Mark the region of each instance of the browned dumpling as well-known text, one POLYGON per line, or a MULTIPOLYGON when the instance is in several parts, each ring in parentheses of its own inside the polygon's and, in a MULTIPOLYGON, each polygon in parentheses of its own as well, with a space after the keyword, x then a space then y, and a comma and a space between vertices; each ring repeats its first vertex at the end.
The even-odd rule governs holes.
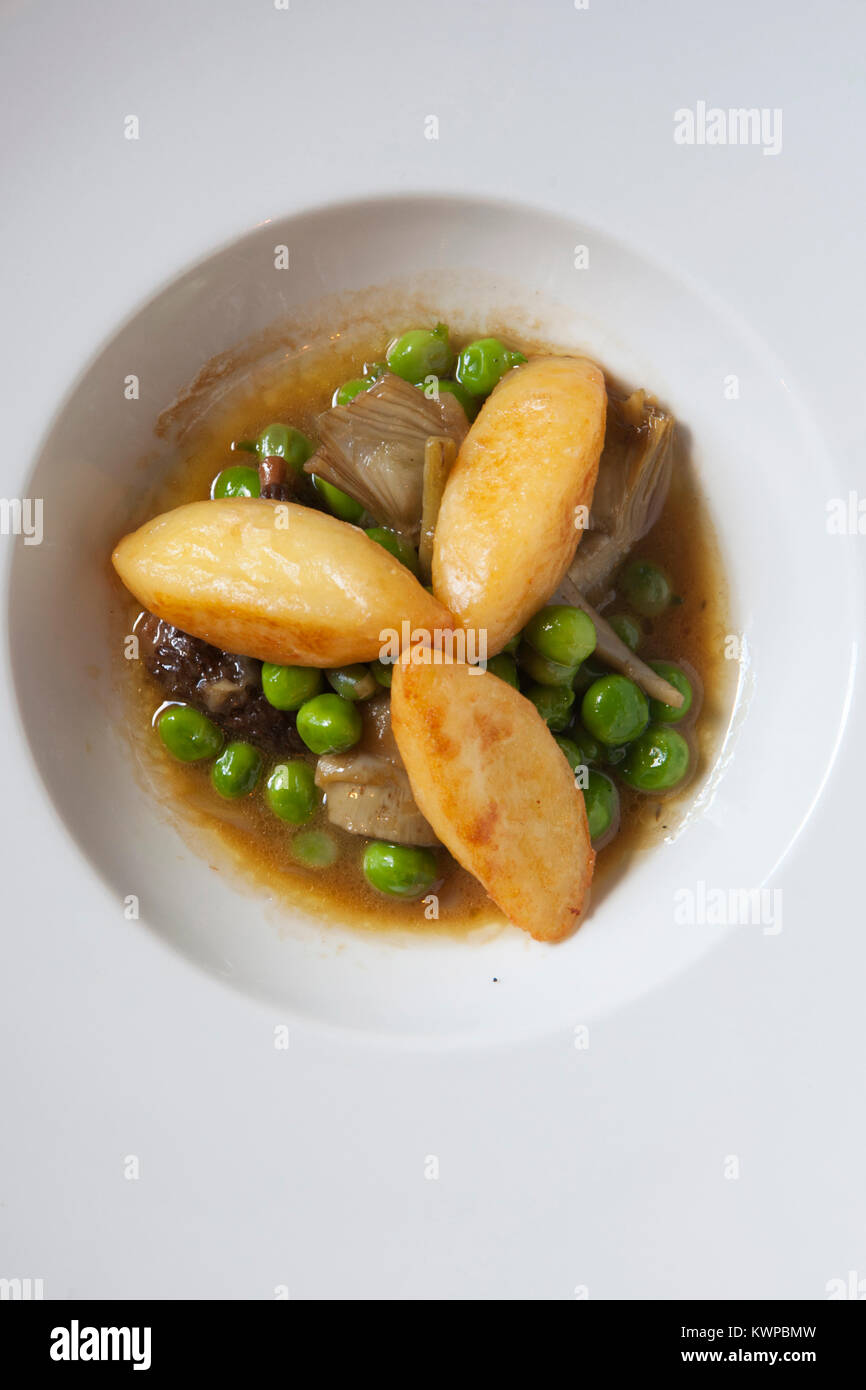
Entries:
POLYGON ((475 876, 509 919, 540 941, 559 941, 573 929, 583 910, 594 864, 583 795, 576 785, 568 763, 533 704, 494 674, 459 663, 433 665, 414 663, 396 665, 392 685, 392 727, 417 805, 437 836, 462 866, 475 876))
POLYGON ((185 505, 151 520, 119 543, 111 558, 122 581, 145 608, 179 628, 222 649, 276 663, 334 667, 376 659, 383 644, 383 631, 399 632, 404 619, 413 629, 440 630, 454 626, 449 614, 392 555, 357 528, 305 506, 246 499, 214 499, 185 505))
POLYGON ((497 652, 554 593, 573 559, 591 503, 605 434, 606 394, 603 374, 595 364, 581 357, 539 357, 505 374, 484 405, 462 445, 445 489, 434 540, 433 585, 436 595, 463 627, 486 631, 489 654, 497 652))

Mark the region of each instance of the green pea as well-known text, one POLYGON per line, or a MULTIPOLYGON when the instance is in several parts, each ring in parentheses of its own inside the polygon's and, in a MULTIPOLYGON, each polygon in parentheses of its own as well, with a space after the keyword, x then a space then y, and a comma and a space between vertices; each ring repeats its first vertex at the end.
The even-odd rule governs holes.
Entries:
POLYGON ((555 732, 562 732, 569 723, 571 709, 575 699, 574 691, 565 685, 555 687, 539 684, 529 684, 523 693, 534 705, 551 730, 555 732))
POLYGON ((596 635, 594 624, 587 614, 577 607, 562 604, 544 606, 530 621, 524 631, 524 639, 543 657, 563 667, 575 668, 595 651, 596 635))
POLYGON ((346 406, 357 396, 374 384, 376 378, 366 377, 351 379, 335 390, 332 399, 332 406, 346 406))
POLYGON ((265 662, 262 667, 261 675, 263 691, 268 702, 274 707, 283 711, 293 711, 299 709, 301 705, 319 693, 323 686, 322 672, 316 668, 289 665, 283 666, 265 662))
POLYGON ((265 789, 265 798, 272 812, 281 820, 294 824, 302 824, 309 820, 315 811, 318 799, 314 768, 300 758, 276 765, 268 778, 265 789))
POLYGON ((448 326, 441 323, 434 329, 422 329, 412 330, 393 340, 387 350, 387 365, 391 372, 414 384, 421 382, 429 375, 446 376, 452 371, 455 358, 450 344, 448 326))
POLYGON ((510 654, 503 652, 487 660, 487 670, 515 688, 519 689, 519 683, 516 662, 510 654))
POLYGON ((668 723, 675 723, 684 718, 692 706, 693 694, 691 683, 683 670, 673 663, 666 661, 650 662, 651 668, 684 696, 683 704, 678 708, 656 699, 651 699, 649 705, 651 719, 655 722, 668 723))
POLYGON ((257 469, 240 465, 229 467, 221 471, 213 480, 210 494, 212 499, 231 498, 260 498, 260 481, 257 469))
MULTIPOLYGON (((465 389, 459 382, 448 380, 438 379, 438 390, 440 397, 443 393, 453 395, 460 403, 470 422, 474 420, 479 410, 479 404, 465 389)), ((422 382, 418 384, 424 389, 427 395, 426 383, 422 382)))
POLYGON ((531 680, 543 685, 552 686, 571 686, 577 673, 577 666, 567 666, 558 664, 542 655, 525 640, 518 649, 517 662, 531 680))
POLYGON ((615 745, 629 742, 639 736, 646 727, 649 719, 649 711, 646 696, 634 682, 619 674, 605 676, 594 682, 584 694, 581 709, 582 722, 590 734, 604 744, 615 745))
POLYGON ((439 872, 435 854, 429 849, 376 841, 372 841, 366 846, 363 857, 363 871, 368 883, 382 894, 407 899, 417 898, 429 890, 437 880, 439 872))
POLYGON ((216 791, 226 799, 236 799, 247 795, 255 789, 262 769, 262 758, 257 748, 247 742, 233 741, 227 745, 211 768, 211 780, 216 791))
POLYGON ((364 362, 364 377, 373 381, 377 380, 386 374, 388 369, 387 362, 383 361, 364 362))
POLYGON ((658 617, 669 605, 673 596, 669 580, 660 568, 648 561, 636 560, 626 566, 619 578, 618 589, 638 614, 649 618, 658 617))
POLYGON ((169 707, 159 716, 157 727, 161 740, 170 753, 180 761, 191 762, 214 757, 219 753, 224 741, 223 733, 208 717, 190 705, 175 705, 169 707))
POLYGON ((366 535, 384 548, 403 564, 417 577, 419 572, 417 552, 413 546, 395 531, 390 528, 382 527, 374 527, 366 530, 366 535))
POLYGON ((339 853, 337 844, 333 837, 323 830, 310 829, 296 832, 291 841, 291 851, 294 858, 306 867, 319 869, 330 867, 335 863, 339 853))
POLYGON ((469 344, 459 353, 456 369, 456 377, 461 386, 473 397, 481 397, 489 394, 504 374, 512 367, 526 360, 522 353, 509 351, 501 341, 495 338, 483 338, 469 344))
POLYGON ((626 783, 637 790, 645 792, 667 791, 678 785, 684 779, 689 769, 690 755, 688 743, 677 730, 663 725, 651 727, 632 743, 620 768, 620 774, 626 783))
POLYGON ((326 679, 336 693, 348 701, 359 701, 368 698, 376 692, 377 684, 374 676, 364 664, 360 663, 326 671, 326 679))
POLYGON ((364 507, 353 498, 326 480, 316 475, 312 475, 312 484, 332 514, 343 520, 353 524, 360 520, 364 512, 364 507))
POLYGON ((619 794, 611 779, 599 771, 591 770, 588 775, 587 786, 582 789, 585 803, 590 837, 592 841, 597 841, 609 831, 619 813, 619 794))
POLYGON ((260 434, 257 441, 258 454, 262 457, 277 456, 282 458, 299 472, 304 464, 315 451, 315 445, 308 437, 293 427, 280 423, 273 423, 265 428, 260 434))
POLYGON ((308 748, 316 754, 323 754, 346 751, 359 741, 362 731, 362 718, 355 704, 334 693, 325 692, 307 701, 299 708, 296 721, 298 733, 308 748))
POLYGON ((393 663, 384 663, 377 659, 370 663, 370 669, 376 681, 381 687, 390 688, 392 683, 393 669, 393 663))
POLYGON ((516 633, 503 647, 503 652, 514 656, 517 652, 522 639, 522 633, 516 633))
POLYGON ((243 439, 232 442, 232 451, 239 451, 254 454, 258 452, 256 439, 243 439))
POLYGON ((609 616, 605 615, 610 625, 618 636, 631 651, 635 652, 640 644, 643 634, 642 628, 638 620, 627 614, 621 613, 609 616))

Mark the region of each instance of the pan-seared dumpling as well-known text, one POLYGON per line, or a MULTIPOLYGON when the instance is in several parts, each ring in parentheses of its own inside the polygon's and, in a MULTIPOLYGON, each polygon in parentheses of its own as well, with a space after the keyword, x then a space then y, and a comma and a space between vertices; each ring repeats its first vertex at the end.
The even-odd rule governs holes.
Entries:
POLYGON ((389 630, 399 633, 405 619, 412 629, 441 630, 453 627, 452 618, 399 561, 359 529, 305 506, 250 499, 221 499, 188 504, 157 517, 121 541, 111 556, 123 583, 148 610, 177 627, 224 650, 277 663, 335 667, 377 658, 389 630))
POLYGON ((570 932, 582 913, 594 863, 583 796, 576 786, 568 763, 532 703, 496 675, 462 664, 401 663, 395 666, 392 685, 392 727, 417 805, 439 839, 479 882, 510 920, 540 941, 558 941, 570 932))
POLYGON ((606 392, 603 374, 595 364, 581 357, 538 357, 505 374, 485 403, 461 447, 444 492, 434 540, 433 591, 464 628, 486 629, 489 654, 497 652, 556 591, 574 556, 592 500, 605 431, 606 392))

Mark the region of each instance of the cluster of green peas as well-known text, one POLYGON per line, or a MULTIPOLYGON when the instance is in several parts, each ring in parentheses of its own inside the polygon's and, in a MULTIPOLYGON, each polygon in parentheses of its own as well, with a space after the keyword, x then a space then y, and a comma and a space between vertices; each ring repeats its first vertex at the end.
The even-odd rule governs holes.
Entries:
MULTIPOLYGON (((360 740, 363 722, 356 704, 390 683, 391 668, 375 661, 368 667, 361 664, 332 670, 265 663, 262 668, 263 694, 274 708, 295 713, 298 733, 309 750, 316 755, 345 752, 360 740)), ((193 706, 177 703, 164 709, 156 721, 162 743, 174 757, 186 763, 213 759, 209 777, 216 792, 226 800, 238 800, 254 793, 264 772, 264 759, 255 745, 239 740, 226 743, 222 732, 214 722, 193 706)), ((326 831, 306 827, 317 811, 320 799, 312 765, 303 758, 294 758, 274 765, 264 783, 264 799, 271 812, 282 821, 297 828, 291 843, 295 859, 311 868, 329 868, 339 855, 336 842, 326 831)), ((381 893, 394 897, 417 898, 441 877, 434 853, 428 849, 371 841, 364 850, 362 865, 366 880, 381 893)))
MULTIPOLYGON (((670 661, 652 661, 652 668, 684 696, 680 709, 647 696, 636 683, 591 661, 597 639, 593 622, 580 608, 556 603, 541 609, 503 651, 488 662, 488 669, 517 688, 537 707, 575 773, 583 769, 583 789, 591 838, 597 842, 608 834, 618 818, 619 798, 614 781, 596 765, 600 763, 614 769, 625 784, 646 794, 670 791, 682 782, 689 770, 690 752, 686 739, 674 727, 691 709, 694 694, 687 674, 670 661), (579 697, 579 717, 574 712, 579 697)), ((667 577, 656 565, 638 559, 624 569, 617 588, 634 613, 617 613, 609 620, 623 641, 635 651, 643 635, 640 617, 657 617, 675 600, 667 577)))
POLYGON ((456 353, 451 344, 448 326, 439 322, 434 329, 414 329, 391 341, 386 353, 386 361, 365 364, 364 376, 350 379, 335 391, 333 405, 346 405, 388 371, 423 389, 435 378, 438 392, 453 395, 460 403, 470 421, 474 419, 482 401, 509 369, 526 361, 524 354, 509 349, 498 339, 491 337, 475 340, 456 353))

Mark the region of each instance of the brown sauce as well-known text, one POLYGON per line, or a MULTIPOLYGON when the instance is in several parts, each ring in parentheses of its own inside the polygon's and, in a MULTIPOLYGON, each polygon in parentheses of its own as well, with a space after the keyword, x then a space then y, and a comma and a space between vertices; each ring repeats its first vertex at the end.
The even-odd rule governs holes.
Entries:
MULTIPOLYGON (((429 920, 423 901, 406 903, 381 896, 368 886, 359 868, 365 840, 330 824, 321 808, 310 825, 327 828, 341 850, 333 868, 314 870, 296 863, 289 852, 293 830, 271 814, 258 793, 240 803, 222 801, 210 787, 208 766, 179 764, 169 757, 152 728, 153 715, 165 697, 139 662, 122 661, 133 744, 140 767, 150 785, 198 845, 203 830, 213 869, 233 868, 260 891, 309 914, 365 929, 465 933, 504 921, 479 884, 442 850, 443 883, 437 888, 439 920, 429 920)), ((635 552, 665 568, 681 601, 652 623, 645 620, 640 656, 685 661, 698 671, 704 688, 704 704, 694 732, 695 763, 689 783, 668 799, 643 796, 618 784, 623 815, 617 837, 598 854, 594 891, 596 900, 625 870, 635 854, 650 847, 678 824, 712 761, 730 705, 729 663, 724 661, 724 637, 727 630, 727 592, 713 529, 686 452, 679 444, 672 485, 662 516, 635 552)), ((130 520, 130 528, 161 511, 208 497, 212 480, 227 465, 251 463, 250 456, 231 450, 233 440, 254 438, 270 421, 285 420, 315 438, 315 417, 330 405, 334 388, 361 373, 364 362, 383 359, 386 342, 407 324, 365 333, 340 333, 287 354, 217 402, 183 438, 175 465, 165 480, 154 486, 130 520)), ((502 331, 503 339, 527 352, 550 351, 551 347, 502 331)), ((138 610, 124 590, 123 622, 128 633, 138 610)), ((652 382, 628 383, 651 390, 652 382)))

